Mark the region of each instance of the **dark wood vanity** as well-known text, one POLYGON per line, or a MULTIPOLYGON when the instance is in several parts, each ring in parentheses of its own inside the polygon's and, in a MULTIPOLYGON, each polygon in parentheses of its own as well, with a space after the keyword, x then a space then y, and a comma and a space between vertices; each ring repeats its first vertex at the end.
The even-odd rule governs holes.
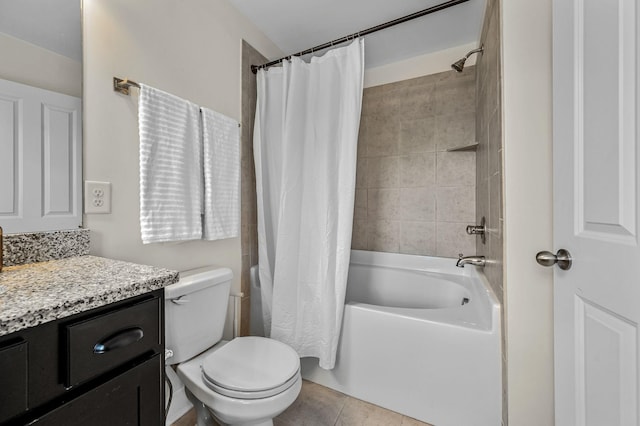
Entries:
POLYGON ((163 288, 154 291, 22 330, 0 337, 0 424, 71 425, 148 425, 156 426, 164 424, 164 317, 163 288))
POLYGON ((0 425, 114 425, 164 425, 164 287, 178 281, 178 272, 166 269, 88 255, 84 255, 48 261, 7 266, 0 275, 0 425))

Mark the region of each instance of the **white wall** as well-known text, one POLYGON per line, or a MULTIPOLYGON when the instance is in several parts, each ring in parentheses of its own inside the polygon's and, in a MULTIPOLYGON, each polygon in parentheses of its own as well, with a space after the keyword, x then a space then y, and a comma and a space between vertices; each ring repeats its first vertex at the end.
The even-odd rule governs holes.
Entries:
MULTIPOLYGON (((418 56, 377 67, 365 70, 364 83, 365 88, 404 80, 451 70, 451 64, 465 56, 470 51, 478 47, 476 43, 469 43, 440 51, 418 56)), ((476 62, 477 55, 472 55, 466 62, 466 66, 473 66, 476 62)))
POLYGON ((0 51, 2 55, 0 62, 0 78, 77 97, 82 97, 82 63, 8 35, 0 32, 0 51))
POLYGON ((224 0, 193 0, 186 2, 171 0, 85 0, 83 9, 84 29, 85 136, 84 179, 112 182, 112 214, 84 216, 84 225, 91 230, 91 254, 181 270, 212 264, 230 266, 235 275, 233 289, 238 292, 241 262, 240 239, 236 238, 213 242, 202 241, 143 245, 140 238, 139 220, 137 90, 129 97, 112 91, 112 77, 117 76, 145 83, 225 114, 239 121, 241 88, 240 82, 241 42, 242 37, 269 58, 280 56, 281 52, 238 12, 224 0))
POLYGON ((508 395, 509 424, 515 426, 554 425, 553 351, 553 294, 552 271, 536 264, 535 253, 541 250, 554 250, 552 235, 552 89, 551 0, 502 0, 504 152, 505 235, 505 271, 508 395))

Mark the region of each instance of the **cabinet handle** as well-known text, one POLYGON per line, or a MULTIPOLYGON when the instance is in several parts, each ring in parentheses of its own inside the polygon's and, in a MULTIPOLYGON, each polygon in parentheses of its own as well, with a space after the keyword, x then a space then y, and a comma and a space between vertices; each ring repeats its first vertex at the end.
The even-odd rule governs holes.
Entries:
POLYGON ((106 338, 103 342, 99 342, 95 344, 93 352, 97 354, 102 354, 106 352, 130 345, 142 339, 144 335, 143 328, 135 327, 120 331, 106 338))
POLYGON ((176 298, 168 299, 173 303, 177 305, 181 305, 184 304, 189 303, 189 301, 188 299, 184 299, 182 298, 186 295, 183 295, 176 298))

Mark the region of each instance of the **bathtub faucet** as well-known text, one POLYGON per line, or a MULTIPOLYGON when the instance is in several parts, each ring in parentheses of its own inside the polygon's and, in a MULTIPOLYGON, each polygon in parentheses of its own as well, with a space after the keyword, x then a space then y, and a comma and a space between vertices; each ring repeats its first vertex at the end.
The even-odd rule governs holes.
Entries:
POLYGON ((486 260, 484 256, 464 256, 464 258, 462 253, 460 253, 459 258, 456 264, 457 267, 463 268, 465 264, 470 264, 476 266, 484 267, 486 262, 486 260))

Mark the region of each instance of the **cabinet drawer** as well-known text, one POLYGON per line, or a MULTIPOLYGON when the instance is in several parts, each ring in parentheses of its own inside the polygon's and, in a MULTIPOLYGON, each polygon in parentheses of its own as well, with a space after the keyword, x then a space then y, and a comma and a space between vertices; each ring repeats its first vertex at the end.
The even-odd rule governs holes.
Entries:
POLYGON ((95 377, 113 368, 126 363, 145 353, 152 352, 160 352, 162 345, 161 329, 160 325, 162 320, 160 299, 154 298, 125 308, 79 322, 66 325, 66 369, 65 386, 70 387, 95 377))

